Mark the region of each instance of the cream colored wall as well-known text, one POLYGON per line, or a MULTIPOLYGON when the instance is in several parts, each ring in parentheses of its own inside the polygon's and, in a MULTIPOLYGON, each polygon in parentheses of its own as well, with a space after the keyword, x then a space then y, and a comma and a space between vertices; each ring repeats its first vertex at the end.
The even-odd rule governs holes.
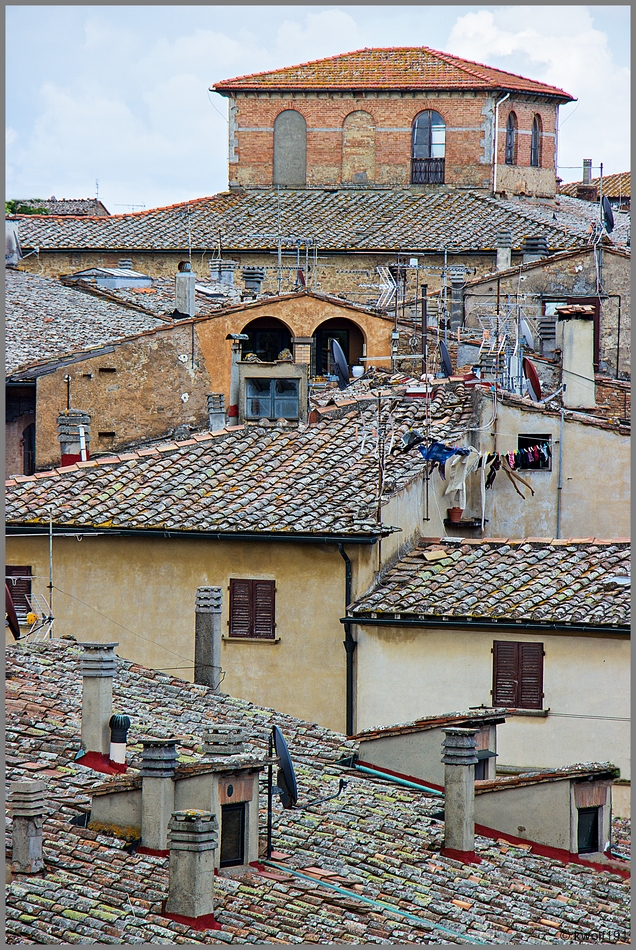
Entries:
POLYGON ((442 762, 442 745, 444 738, 443 729, 433 729, 420 732, 381 737, 372 740, 360 741, 358 753, 359 760, 367 762, 380 769, 384 768, 439 785, 444 786, 444 766, 442 762))
MULTIPOLYGON (((552 438, 552 470, 524 470, 519 473, 535 490, 534 498, 525 486, 519 486, 526 496, 525 500, 518 495, 506 475, 500 469, 491 489, 486 490, 486 536, 518 539, 526 537, 569 538, 597 537, 605 539, 630 536, 630 438, 619 432, 565 418, 563 442, 563 475, 561 495, 561 531, 557 535, 557 513, 560 419, 557 413, 535 412, 499 403, 495 439, 493 427, 479 434, 478 448, 482 451, 516 451, 518 434, 550 434, 552 438)), ((468 513, 478 517, 480 511, 479 472, 468 478, 468 513)), ((482 399, 481 425, 486 425, 492 413, 490 399, 482 399)))
POLYGON ((629 687, 630 645, 627 640, 549 635, 545 633, 527 634, 508 630, 488 632, 402 627, 377 627, 356 625, 354 634, 357 638, 357 731, 380 725, 392 725, 456 709, 461 710, 491 702, 493 640, 539 641, 544 643, 544 707, 551 709, 546 719, 530 715, 511 716, 498 729, 498 764, 540 767, 550 767, 600 760, 615 763, 625 778, 629 775, 629 687))
MULTIPOLYGON (((193 679, 195 596, 197 586, 220 586, 223 591, 222 631, 227 632, 230 577, 258 577, 276 579, 276 641, 223 641, 222 662, 225 673, 223 692, 344 732, 345 724, 345 669, 344 630, 339 621, 344 612, 345 566, 335 545, 266 542, 144 539, 101 536, 82 540, 55 537, 53 545, 54 593, 55 637, 71 635, 80 640, 119 641, 118 654, 152 668, 163 669, 189 681, 193 679)), ((48 539, 44 537, 7 537, 6 563, 31 564, 35 576, 33 591, 45 594, 48 581, 48 539)), ((355 565, 357 545, 346 547, 355 565)))
POLYGON ((571 840, 570 780, 543 783, 498 791, 475 793, 475 823, 518 837, 556 848, 576 851, 577 844, 571 840))

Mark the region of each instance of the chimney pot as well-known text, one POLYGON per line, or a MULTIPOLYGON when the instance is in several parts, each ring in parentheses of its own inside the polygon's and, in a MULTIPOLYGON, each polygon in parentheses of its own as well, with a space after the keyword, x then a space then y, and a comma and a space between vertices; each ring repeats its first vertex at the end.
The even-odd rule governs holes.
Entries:
POLYGON ((195 662, 194 681, 210 687, 215 692, 219 692, 221 680, 221 629, 222 589, 218 587, 199 587, 196 592, 195 607, 195 662))
POLYGON ((496 238, 497 252, 496 270, 499 271, 508 269, 511 265, 512 231, 508 229, 497 232, 496 238))
POLYGON ((208 413, 208 421, 210 431, 218 431, 224 428, 226 420, 225 397, 224 393, 213 393, 207 395, 208 413))
POLYGON ((183 916, 195 920, 212 914, 214 909, 214 852, 218 847, 219 839, 217 818, 212 812, 196 809, 173 811, 169 823, 169 892, 165 907, 166 913, 183 916))
POLYGON ((524 237, 522 244, 522 260, 524 264, 533 261, 538 260, 548 255, 548 250, 547 239, 542 235, 524 237))
POLYGON ((240 728, 230 725, 216 725, 209 728, 205 735, 203 747, 204 757, 225 756, 242 754, 244 751, 244 745, 245 733, 240 728))
POLYGON ((126 748, 127 734, 131 724, 130 718, 125 715, 116 714, 112 716, 109 721, 110 733, 110 745, 109 758, 112 763, 125 766, 126 760, 126 748))
POLYGON ((141 767, 140 772, 142 779, 142 816, 141 827, 142 846, 150 850, 165 853, 167 849, 169 820, 174 807, 174 778, 177 762, 176 739, 151 739, 142 741, 141 767))
POLYGON ((91 440, 90 429, 91 415, 79 409, 67 409, 59 414, 57 420, 58 441, 61 447, 61 465, 69 465, 82 460, 86 461, 90 458, 89 445, 91 440))
POLYGON ((193 317, 196 313, 196 297, 195 293, 196 281, 196 275, 192 272, 192 268, 190 262, 184 261, 179 263, 178 267, 178 271, 175 277, 175 310, 172 317, 193 317))
POLYGON ((109 723, 112 713, 112 687, 116 666, 116 657, 113 650, 119 643, 84 642, 81 645, 85 651, 81 659, 81 670, 83 678, 81 736, 82 748, 87 751, 108 755, 110 750, 110 738, 109 723))
POLYGON ((12 839, 13 843, 12 858, 12 869, 15 873, 32 874, 39 872, 44 866, 42 842, 43 838, 42 828, 45 811, 44 797, 46 788, 42 781, 22 780, 11 783, 8 800, 13 819, 12 839))
POLYGON ((582 184, 589 185, 591 181, 592 159, 584 159, 583 163, 582 184))

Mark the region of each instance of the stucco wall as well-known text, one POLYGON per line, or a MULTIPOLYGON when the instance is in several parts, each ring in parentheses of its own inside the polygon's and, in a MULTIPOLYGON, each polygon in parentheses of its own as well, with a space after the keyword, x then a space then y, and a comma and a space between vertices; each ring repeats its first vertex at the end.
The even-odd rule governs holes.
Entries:
POLYGON ((544 707, 550 710, 549 716, 513 715, 497 729, 498 765, 550 767, 593 761, 611 761, 619 767, 623 776, 629 775, 629 642, 611 638, 557 636, 544 633, 528 634, 507 630, 488 632, 404 627, 378 627, 357 625, 357 730, 408 721, 454 709, 462 709, 491 704, 493 640, 538 641, 544 643, 544 707))
POLYGON ((571 843, 571 829, 570 780, 542 783, 499 791, 482 792, 475 795, 475 823, 521 838, 568 851, 576 851, 576 841, 571 843))

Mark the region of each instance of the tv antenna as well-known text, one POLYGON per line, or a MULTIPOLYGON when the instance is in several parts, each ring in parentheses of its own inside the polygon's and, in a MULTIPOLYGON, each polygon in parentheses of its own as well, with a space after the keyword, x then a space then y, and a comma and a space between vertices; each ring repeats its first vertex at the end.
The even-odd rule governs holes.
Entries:
POLYGON ((312 800, 301 806, 297 806, 298 794, 298 789, 296 777, 288 747, 284 737, 280 729, 274 724, 269 738, 268 751, 269 755, 268 778, 267 847, 267 859, 272 858, 273 795, 279 795, 282 807, 288 809, 304 810, 315 805, 337 798, 347 786, 347 781, 340 777, 338 790, 336 794, 312 800), (273 784, 273 759, 278 758, 279 766, 276 785, 273 784))

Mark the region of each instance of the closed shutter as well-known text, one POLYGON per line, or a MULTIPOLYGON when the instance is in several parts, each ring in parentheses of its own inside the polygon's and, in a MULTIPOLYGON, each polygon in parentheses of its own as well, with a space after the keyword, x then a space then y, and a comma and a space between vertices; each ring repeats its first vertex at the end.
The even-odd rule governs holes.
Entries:
POLYGON ((230 579, 230 637, 251 637, 252 612, 251 581, 247 580, 230 579))
POLYGON ((514 708, 518 705, 518 644, 510 641, 494 641, 493 648, 494 652, 493 673, 493 705, 501 707, 514 708))
POLYGON ((5 566, 5 576, 11 595, 18 620, 22 625, 26 624, 26 617, 31 608, 30 606, 31 590, 31 579, 32 571, 31 566, 5 566))
POLYGON ((518 704, 520 708, 535 709, 541 709, 543 702, 543 643, 519 643, 519 666, 520 674, 519 699, 518 704))
POLYGON ((275 634, 274 600, 275 582, 270 580, 252 580, 253 590, 253 637, 274 638, 275 634))

